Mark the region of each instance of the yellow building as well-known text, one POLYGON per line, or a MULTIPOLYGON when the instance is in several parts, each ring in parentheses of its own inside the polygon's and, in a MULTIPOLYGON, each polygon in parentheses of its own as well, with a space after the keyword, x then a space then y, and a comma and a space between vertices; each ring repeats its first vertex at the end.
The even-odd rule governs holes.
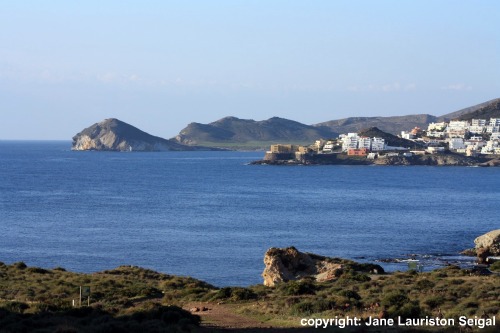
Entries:
POLYGON ((274 144, 276 145, 271 145, 270 153, 292 153, 298 151, 300 146, 296 145, 288 144, 274 144))

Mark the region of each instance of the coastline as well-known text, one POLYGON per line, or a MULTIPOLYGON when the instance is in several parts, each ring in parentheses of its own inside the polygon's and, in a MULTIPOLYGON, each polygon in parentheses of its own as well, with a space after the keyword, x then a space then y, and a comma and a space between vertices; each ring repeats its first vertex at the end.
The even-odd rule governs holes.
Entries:
POLYGON ((298 155, 292 154, 279 154, 267 152, 262 160, 252 161, 250 165, 373 165, 396 166, 456 166, 479 167, 500 166, 500 159, 498 156, 486 157, 470 157, 455 153, 433 154, 405 156, 385 156, 372 159, 362 156, 349 156, 345 154, 338 153, 324 154, 302 154, 298 155))
POLYGON ((354 270, 345 270, 333 280, 321 282, 306 279, 284 282, 272 287, 257 285, 246 287, 216 287, 194 278, 170 275, 134 266, 121 266, 115 269, 88 274, 70 272, 62 268, 47 269, 27 266, 21 262, 8 265, 0 263, 0 327, 7 331, 57 330, 64 327, 66 331, 77 332, 120 330, 130 332, 212 332, 275 332, 288 331, 313 332, 319 325, 328 329, 345 329, 350 332, 403 332, 418 327, 432 332, 446 326, 451 330, 469 325, 484 332, 493 332, 500 319, 496 297, 500 291, 500 276, 475 274, 471 271, 449 266, 430 272, 419 273, 415 271, 375 274, 354 270), (82 285, 90 291, 80 300, 82 285), (493 297, 480 297, 489 292, 493 297))

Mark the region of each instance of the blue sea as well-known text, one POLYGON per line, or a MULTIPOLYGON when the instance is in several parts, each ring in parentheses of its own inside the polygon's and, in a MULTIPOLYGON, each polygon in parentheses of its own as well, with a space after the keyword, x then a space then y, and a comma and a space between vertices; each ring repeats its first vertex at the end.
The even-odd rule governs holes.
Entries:
MULTIPOLYGON (((241 286, 262 283, 263 257, 268 248, 294 246, 302 251, 372 262, 388 258, 408 258, 412 253, 424 262, 427 270, 451 262, 467 262, 472 259, 456 256, 459 251, 472 247, 474 238, 500 226, 500 168, 360 166, 255 166, 247 164, 263 157, 263 152, 164 152, 158 153, 72 152, 67 141, 0 141, 0 261, 7 263, 23 261, 29 265, 51 268, 59 266, 78 272, 93 272, 125 265, 136 265, 171 274, 191 276, 219 286, 236 285, 241 286)), ((383 264, 389 270, 406 269, 405 263, 383 264)))

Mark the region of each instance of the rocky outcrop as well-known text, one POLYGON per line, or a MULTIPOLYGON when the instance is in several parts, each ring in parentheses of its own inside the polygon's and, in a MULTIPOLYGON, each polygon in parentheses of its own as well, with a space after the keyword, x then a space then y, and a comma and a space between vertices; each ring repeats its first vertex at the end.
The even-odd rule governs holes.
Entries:
POLYGON ((294 247, 287 248, 270 248, 265 254, 264 258, 265 268, 262 274, 264 281, 264 285, 272 287, 279 283, 294 280, 298 280, 307 277, 312 277, 319 282, 331 280, 335 279, 343 273, 344 269, 352 269, 366 272, 377 273, 384 273, 382 266, 370 264, 359 264, 348 260, 336 258, 331 258, 313 254, 300 252, 294 247))
POLYGON ((263 160, 255 161, 250 164, 258 165, 262 164, 279 165, 358 165, 373 165, 396 166, 409 166, 413 165, 424 166, 500 166, 500 161, 496 160, 490 160, 486 157, 470 157, 450 152, 446 153, 437 154, 415 155, 407 157, 403 156, 381 156, 375 159, 368 159, 365 157, 353 156, 349 156, 345 154, 308 154, 300 155, 300 159, 292 154, 278 154, 267 152, 263 160))
POLYGON ((484 167, 488 167, 492 166, 495 167, 499 167, 500 165, 500 158, 495 158, 483 163, 478 164, 478 166, 484 167))
POLYGON ((500 256, 500 228, 489 232, 485 234, 478 237, 474 240, 476 253, 480 262, 485 262, 486 257, 491 256, 500 256))
POLYGON ((477 256, 479 263, 487 263, 487 257, 492 256, 500 256, 500 228, 489 232, 478 237, 474 240, 475 248, 465 250, 460 253, 466 255, 473 256, 477 256))
POLYGON ((87 150, 110 151, 145 151, 198 150, 210 150, 203 147, 191 147, 158 137, 146 133, 133 126, 114 118, 111 118, 95 124, 83 130, 73 137, 72 150, 87 150))
POLYGON ((374 160, 373 163, 377 165, 396 165, 394 166, 403 165, 441 166, 477 166, 481 160, 477 158, 469 157, 460 154, 450 153, 445 153, 443 154, 438 154, 416 155, 409 157, 400 156, 379 158, 374 160))

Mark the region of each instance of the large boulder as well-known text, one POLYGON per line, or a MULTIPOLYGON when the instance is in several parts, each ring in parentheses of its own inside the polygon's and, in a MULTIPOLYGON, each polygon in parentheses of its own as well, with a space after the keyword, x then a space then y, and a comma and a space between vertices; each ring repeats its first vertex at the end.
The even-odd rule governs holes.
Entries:
POLYGON ((484 261, 487 256, 500 256, 500 228, 489 232, 485 234, 478 237, 474 240, 476 253, 480 257, 480 261, 484 261))
POLYGON ((265 254, 264 258, 265 268, 262 274, 264 281, 264 285, 272 287, 281 282, 285 282, 293 280, 298 280, 307 277, 311 277, 319 282, 333 280, 343 273, 344 268, 367 272, 384 273, 383 269, 379 265, 367 264, 359 264, 348 260, 336 258, 331 258, 309 253, 304 253, 299 251, 294 247, 286 248, 270 248, 265 254))

